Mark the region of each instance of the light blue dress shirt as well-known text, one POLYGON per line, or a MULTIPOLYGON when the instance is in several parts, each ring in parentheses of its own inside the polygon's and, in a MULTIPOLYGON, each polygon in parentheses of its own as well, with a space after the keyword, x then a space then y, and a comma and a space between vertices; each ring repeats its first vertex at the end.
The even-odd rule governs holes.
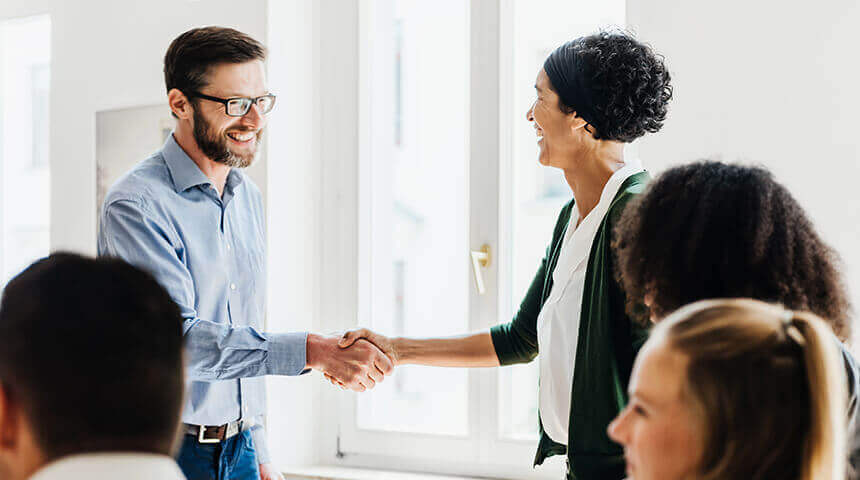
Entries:
POLYGON ((187 393, 182 418, 185 423, 200 425, 219 425, 241 419, 259 424, 252 432, 260 463, 268 463, 270 459, 262 423, 266 411, 264 375, 299 375, 306 365, 306 333, 267 333, 262 330, 265 313, 266 274, 265 225, 261 192, 239 169, 231 169, 221 198, 212 183, 170 135, 161 150, 137 165, 113 185, 107 195, 101 212, 98 251, 100 256, 116 256, 151 272, 167 290, 183 312, 187 361, 187 393))

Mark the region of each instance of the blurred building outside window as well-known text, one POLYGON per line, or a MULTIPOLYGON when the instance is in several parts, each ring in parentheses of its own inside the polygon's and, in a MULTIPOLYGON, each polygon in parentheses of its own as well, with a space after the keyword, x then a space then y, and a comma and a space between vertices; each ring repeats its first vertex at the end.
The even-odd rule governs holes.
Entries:
POLYGON ((49 16, 37 16, 0 22, 0 289, 12 277, 33 261, 49 253, 49 218, 50 196, 49 141, 51 34, 51 24, 49 16))

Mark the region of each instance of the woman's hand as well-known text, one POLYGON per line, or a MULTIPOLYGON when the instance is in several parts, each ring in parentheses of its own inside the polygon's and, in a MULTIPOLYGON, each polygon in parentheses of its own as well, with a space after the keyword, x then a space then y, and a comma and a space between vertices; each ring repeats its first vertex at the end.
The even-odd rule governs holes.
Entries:
POLYGON ((260 478, 262 480, 284 480, 284 478, 280 472, 276 469, 272 463, 265 463, 263 464, 259 464, 260 478))
POLYGON ((489 367, 500 366, 489 331, 479 332, 457 337, 441 338, 426 338, 420 339, 401 337, 392 338, 377 333, 364 327, 344 333, 338 341, 338 347, 347 348, 355 342, 361 340, 372 343, 396 366, 409 364, 444 367, 489 367))
POLYGON ((371 389, 386 376, 393 372, 394 366, 389 357, 381 350, 367 340, 354 341, 352 345, 348 348, 341 347, 338 343, 340 338, 336 336, 325 337, 309 333, 307 344, 307 366, 321 372, 334 379, 340 384, 353 390, 362 392, 371 389))
POLYGON ((372 343, 384 353, 396 367, 399 363, 400 357, 397 349, 396 342, 392 339, 386 336, 377 333, 365 328, 361 328, 345 332, 342 336, 338 343, 339 347, 343 348, 347 348, 360 339, 364 339, 372 343))

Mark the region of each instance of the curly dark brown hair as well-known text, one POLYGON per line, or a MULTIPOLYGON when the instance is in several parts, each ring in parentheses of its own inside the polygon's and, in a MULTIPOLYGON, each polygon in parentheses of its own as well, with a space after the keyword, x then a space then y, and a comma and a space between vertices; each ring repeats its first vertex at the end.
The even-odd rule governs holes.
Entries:
POLYGON ((589 132, 597 139, 631 142, 649 132, 653 133, 660 130, 667 115, 667 107, 673 93, 670 74, 662 56, 654 52, 650 46, 640 42, 627 32, 615 30, 606 30, 575 39, 556 49, 547 59, 544 68, 552 78, 567 80, 565 85, 553 85, 553 89, 560 95, 559 108, 567 114, 576 113, 590 124, 589 132))
POLYGON ((743 297, 779 303, 793 310, 807 310, 827 320, 837 336, 844 341, 850 337, 850 307, 839 268, 840 261, 836 253, 822 241, 804 211, 786 188, 776 182, 770 172, 762 168, 705 161, 670 169, 653 181, 647 191, 629 204, 616 227, 614 245, 618 261, 617 275, 628 296, 630 312, 644 321, 642 307, 635 300, 647 298, 651 313, 660 318, 685 304, 704 299, 743 297))

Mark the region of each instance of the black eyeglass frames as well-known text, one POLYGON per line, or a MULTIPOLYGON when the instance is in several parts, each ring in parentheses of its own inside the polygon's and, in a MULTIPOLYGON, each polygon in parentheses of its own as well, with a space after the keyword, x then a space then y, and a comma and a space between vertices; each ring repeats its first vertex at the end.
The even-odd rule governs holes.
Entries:
POLYGON ((226 115, 234 117, 241 117, 247 114, 253 104, 257 104, 262 114, 267 114, 272 110, 275 104, 276 96, 271 94, 267 94, 259 97, 232 97, 226 99, 207 95, 197 92, 192 92, 192 96, 220 103, 225 106, 226 115))

